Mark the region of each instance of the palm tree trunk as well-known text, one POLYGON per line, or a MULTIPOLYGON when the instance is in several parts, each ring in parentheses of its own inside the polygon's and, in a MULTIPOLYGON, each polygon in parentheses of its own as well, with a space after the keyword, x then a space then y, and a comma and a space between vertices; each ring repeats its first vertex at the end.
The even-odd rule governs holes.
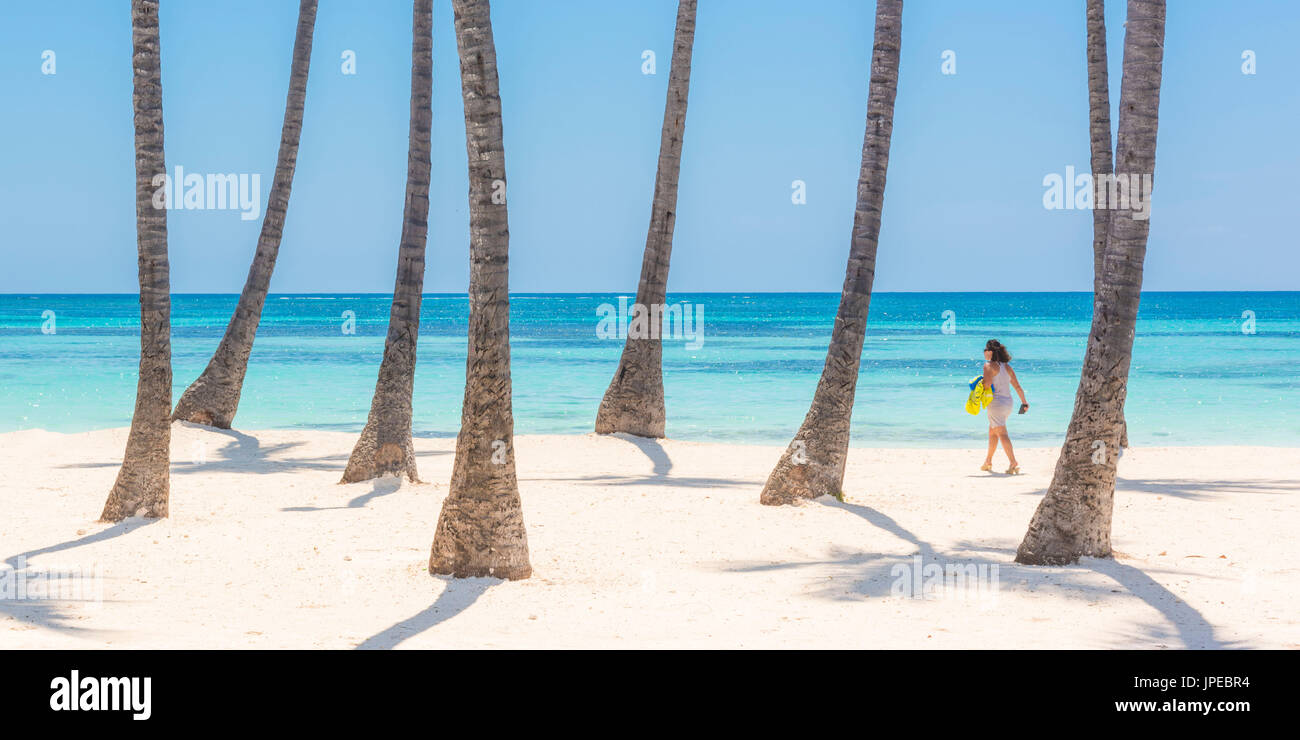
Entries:
POLYGON ((652 210, 634 311, 647 311, 650 337, 627 337, 618 368, 600 404, 595 427, 599 434, 624 432, 643 437, 660 438, 665 437, 665 413, 662 369, 661 312, 651 308, 664 305, 675 220, 680 163, 688 96, 696 12, 696 0, 679 0, 678 12, 652 210))
MULTIPOLYGON (((1149 219, 1139 219, 1131 209, 1115 209, 1110 218, 1102 279, 1073 414, 1049 490, 1037 508, 1015 560, 1027 564, 1069 564, 1083 556, 1110 557, 1112 512, 1122 420, 1149 229, 1149 219)), ((1165 0, 1128 0, 1116 165, 1119 175, 1154 175, 1159 98, 1162 73, 1165 15, 1165 0)))
POLYGON ((295 170, 302 124, 317 5, 317 0, 301 0, 292 58, 290 79, 275 175, 255 255, 238 303, 219 346, 202 374, 186 389, 170 418, 229 429, 238 406, 248 362, 278 254, 295 170))
POLYGON ((407 184, 398 266, 385 346, 368 420, 352 452, 341 482, 352 483, 390 474, 405 474, 412 482, 419 481, 411 436, 413 387, 425 265, 431 160, 432 28, 431 0, 413 0, 413 35, 407 184))
POLYGON ((901 42, 902 0, 877 0, 867 117, 850 252, 841 299, 824 368, 810 408, 799 431, 769 477, 760 496, 761 503, 768 505, 790 504, 802 499, 841 493, 850 434, 850 423, 869 309, 888 162, 901 42))
POLYGON ((141 329, 141 350, 136 400, 123 463, 100 517, 105 521, 119 521, 130 516, 167 517, 169 509, 170 420, 172 380, 170 337, 170 296, 166 209, 154 206, 155 175, 165 175, 158 0, 132 0, 133 57, 133 100, 134 112, 138 266, 140 289, 141 329))
MULTIPOLYGON (((1086 0, 1087 52, 1087 65, 1089 96, 1091 167, 1094 189, 1093 211, 1094 229, 1094 303, 1099 295, 1111 208, 1099 208, 1105 193, 1107 179, 1113 172, 1109 90, 1104 0, 1086 0)), ((1121 420, 1120 447, 1128 447, 1126 422, 1121 420)))
POLYGON ((468 351, 462 417, 449 492, 443 504, 431 550, 429 572, 463 577, 527 578, 531 573, 527 541, 517 483, 514 457, 509 332, 508 261, 509 234, 506 202, 492 196, 506 181, 501 106, 496 58, 488 0, 452 0, 461 72, 469 164, 470 260, 468 351))
POLYGON ((1106 179, 1113 171, 1106 38, 1104 11, 1104 0, 1086 0, 1087 48, 1087 66, 1089 97, 1091 165, 1094 188, 1094 207, 1093 211, 1094 231, 1094 301, 1099 294, 1110 209, 1097 207, 1104 193, 1106 179))

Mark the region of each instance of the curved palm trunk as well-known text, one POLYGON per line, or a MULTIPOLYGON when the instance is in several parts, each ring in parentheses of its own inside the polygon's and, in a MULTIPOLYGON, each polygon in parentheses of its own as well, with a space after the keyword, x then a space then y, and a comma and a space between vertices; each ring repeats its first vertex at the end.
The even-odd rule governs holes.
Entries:
MULTIPOLYGON (((1086 0, 1087 52, 1087 67, 1089 96, 1091 167, 1094 186, 1094 207, 1093 211, 1094 229, 1094 303, 1099 296, 1111 209, 1097 207, 1102 201, 1106 187, 1106 180, 1113 172, 1106 34, 1104 12, 1104 0, 1086 0)), ((1120 447, 1128 447, 1126 422, 1121 420, 1120 447)))
POLYGON ((901 39, 902 0, 877 0, 867 118, 851 246, 841 299, 824 368, 810 408, 799 431, 769 477, 760 496, 761 504, 782 505, 826 494, 841 494, 850 433, 850 423, 870 302, 889 153, 901 39))
POLYGON ((301 131, 317 4, 317 0, 301 0, 291 66, 291 73, 275 175, 255 255, 238 303, 219 346, 204 371, 181 396, 170 418, 229 429, 238 406, 249 357, 258 327, 278 253, 294 175, 301 131))
MULTIPOLYGON (((1036 511, 1015 560, 1027 564, 1069 564, 1084 556, 1111 557, 1111 522, 1121 426, 1150 220, 1135 218, 1132 210, 1115 209, 1110 219, 1102 280, 1072 417, 1050 487, 1036 511)), ((1159 100, 1162 71, 1165 16, 1165 0, 1128 0, 1116 168, 1121 175, 1154 175, 1159 100)))
POLYGON ((413 0, 413 34, 407 182, 398 266, 385 346, 368 420, 351 454, 341 482, 352 483, 388 474, 405 475, 414 482, 418 477, 411 435, 413 386, 425 264, 431 159, 432 27, 431 0, 413 0))
POLYGON ((133 91, 135 146, 137 235, 141 320, 141 350, 136 400, 123 463, 100 517, 105 521, 119 521, 130 516, 167 517, 169 509, 170 412, 172 379, 170 340, 170 296, 166 209, 154 206, 155 175, 165 175, 158 0, 132 0, 133 55, 133 91))
POLYGON ((443 504, 431 550, 429 572, 462 577, 526 578, 532 573, 515 471, 509 337, 508 262, 509 235, 506 202, 492 199, 497 183, 506 183, 501 107, 495 51, 488 0, 453 0, 466 124, 469 169, 470 263, 468 351, 462 417, 449 492, 443 504))
POLYGON ((624 432, 643 437, 663 438, 665 428, 665 412, 662 373, 661 311, 653 309, 665 304, 677 198, 679 170, 688 97, 697 0, 679 0, 679 5, 651 217, 634 310, 646 313, 650 337, 627 337, 618 368, 601 402, 594 431, 601 434, 624 432))

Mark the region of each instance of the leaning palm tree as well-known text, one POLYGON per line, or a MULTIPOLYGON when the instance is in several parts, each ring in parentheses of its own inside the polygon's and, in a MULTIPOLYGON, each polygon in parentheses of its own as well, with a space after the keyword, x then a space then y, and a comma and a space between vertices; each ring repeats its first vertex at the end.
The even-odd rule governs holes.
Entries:
POLYGON ((133 91, 135 146, 137 241, 141 320, 141 350, 135 406, 123 462, 100 518, 105 521, 120 521, 130 516, 167 517, 169 508, 170 421, 172 381, 170 337, 170 295, 167 238, 166 203, 154 203, 155 179, 165 176, 158 0, 132 0, 133 60, 133 91))
MULTIPOLYGON (((1069 564, 1084 556, 1111 557, 1111 526, 1118 451, 1150 220, 1136 217, 1135 210, 1119 208, 1110 215, 1099 295, 1094 302, 1094 315, 1073 413, 1050 487, 1037 509, 1015 559, 1024 564, 1069 564)), ((1158 112, 1162 71, 1165 16, 1165 0, 1128 0, 1116 165, 1117 177, 1154 176, 1158 112)))
POLYGON ((674 43, 650 223, 633 312, 643 312, 647 336, 628 334, 619 365, 599 407, 595 427, 597 434, 624 432, 643 437, 662 438, 665 433, 665 411, 662 372, 662 307, 665 302, 677 202, 678 180, 688 96, 696 12, 696 0, 679 0, 674 43))
POLYGON ((367 422, 351 454, 341 482, 352 483, 390 474, 405 475, 412 481, 419 481, 411 436, 413 387, 425 265, 431 160, 432 30, 431 0, 413 0, 413 34, 407 182, 396 279, 385 346, 367 422))
POLYGON ((260 320, 279 249, 295 170, 302 124, 317 5, 317 0, 301 0, 291 65, 291 71, 277 163, 272 186, 255 255, 237 305, 221 342, 204 371, 181 396, 170 418, 229 429, 238 406, 249 358, 260 320))
MULTIPOLYGON (((1094 301, 1099 297, 1110 209, 1099 207, 1105 197, 1107 180, 1113 172, 1110 109, 1104 0, 1086 0, 1087 47, 1086 51, 1089 100, 1089 115, 1091 170, 1094 185, 1093 202, 1094 301)), ((1120 447, 1128 447, 1126 422, 1121 421, 1120 447)))
POLYGON ((462 416, 450 486, 436 527, 429 564, 430 573, 467 577, 525 578, 532 574, 515 470, 509 332, 508 265, 509 236, 506 201, 498 195, 505 190, 506 172, 496 56, 488 0, 453 0, 462 84, 469 168, 470 264, 468 350, 462 416))
POLYGON ((893 122, 901 39, 902 0, 877 0, 866 126, 850 250, 842 294, 823 371, 810 408, 797 435, 768 478, 759 498, 766 505, 788 504, 826 494, 841 494, 850 434, 850 424, 870 302, 893 122))

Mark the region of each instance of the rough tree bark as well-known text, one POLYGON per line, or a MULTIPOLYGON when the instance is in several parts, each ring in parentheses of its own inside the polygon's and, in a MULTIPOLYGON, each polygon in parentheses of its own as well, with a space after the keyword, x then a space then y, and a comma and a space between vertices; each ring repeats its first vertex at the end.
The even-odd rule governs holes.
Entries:
POLYGON ((237 410, 250 354, 262 313, 279 249, 294 175, 302 126, 309 66, 318 0, 301 0, 292 57, 290 78, 275 174, 254 258, 238 302, 221 342, 205 369, 181 396, 170 418, 222 428, 230 428, 237 410))
POLYGON ((666 418, 662 374, 662 313, 651 308, 665 304, 676 209, 680 163, 688 97, 696 13, 696 0, 680 0, 679 4, 651 216, 636 297, 633 311, 645 311, 651 337, 627 337, 619 365, 599 407, 594 431, 601 434, 621 432, 649 438, 664 438, 666 418))
POLYGON ((759 497, 765 505, 783 505, 826 494, 841 495, 850 434, 850 424, 870 302, 889 154, 901 39, 902 0, 877 0, 866 125, 851 246, 841 298, 823 371, 808 413, 798 433, 770 475, 759 497))
MULTIPOLYGON (((1015 558, 1019 563, 1056 565, 1074 563, 1082 556, 1110 557, 1113 503, 1123 411, 1149 230, 1149 218, 1135 218, 1135 210, 1115 208, 1110 217, 1102 279, 1072 417, 1050 487, 1035 513, 1015 558)), ((1118 176, 1154 175, 1165 22, 1165 0, 1128 0, 1116 165, 1118 176)))
MULTIPOLYGON (((1113 172, 1110 106, 1104 0, 1086 0, 1087 47, 1086 51, 1089 98, 1089 119, 1092 179, 1094 184, 1093 214, 1094 228, 1093 244, 1094 252, 1094 303, 1099 295, 1111 208, 1098 207, 1105 196, 1107 179, 1113 172)), ((1126 421, 1121 420, 1120 446, 1128 447, 1126 421)))
POLYGON ((1105 181, 1113 173, 1111 131, 1104 0, 1086 0, 1087 50, 1087 73, 1088 79, 1091 168, 1094 186, 1093 232, 1094 264, 1094 301, 1099 294, 1110 209, 1097 207, 1105 193, 1105 181))
POLYGON ((488 0, 453 0, 464 104, 469 169, 470 261, 468 352, 462 416, 449 492, 438 520, 429 563, 430 573, 466 577, 527 578, 531 573, 527 541, 517 483, 514 457, 509 334, 508 262, 509 235, 506 200, 506 173, 497 65, 488 0))
POLYGON ((405 475, 413 482, 419 481, 411 434, 412 422, 412 399, 425 263, 431 161, 432 27, 431 0, 413 0, 413 33, 407 183, 397 272, 384 351, 367 422, 351 454, 341 482, 352 483, 390 474, 405 475))
POLYGON ((158 0, 133 0, 131 5, 133 38, 133 92, 135 147, 137 243, 141 322, 141 351, 135 405, 123 463, 103 509, 101 520, 115 522, 135 515, 153 518, 167 517, 169 509, 170 419, 172 380, 170 337, 170 296, 167 239, 167 210, 154 203, 155 176, 165 176, 158 0))

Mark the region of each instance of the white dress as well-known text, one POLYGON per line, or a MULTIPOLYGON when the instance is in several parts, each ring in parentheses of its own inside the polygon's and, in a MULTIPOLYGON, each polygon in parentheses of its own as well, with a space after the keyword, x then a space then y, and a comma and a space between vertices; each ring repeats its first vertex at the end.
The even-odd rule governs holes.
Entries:
POLYGON ((987 411, 988 419, 990 428, 997 427, 1005 427, 1013 407, 1013 401, 1010 389, 1009 376, 1003 363, 993 362, 996 371, 991 381, 993 393, 993 400, 987 411))

